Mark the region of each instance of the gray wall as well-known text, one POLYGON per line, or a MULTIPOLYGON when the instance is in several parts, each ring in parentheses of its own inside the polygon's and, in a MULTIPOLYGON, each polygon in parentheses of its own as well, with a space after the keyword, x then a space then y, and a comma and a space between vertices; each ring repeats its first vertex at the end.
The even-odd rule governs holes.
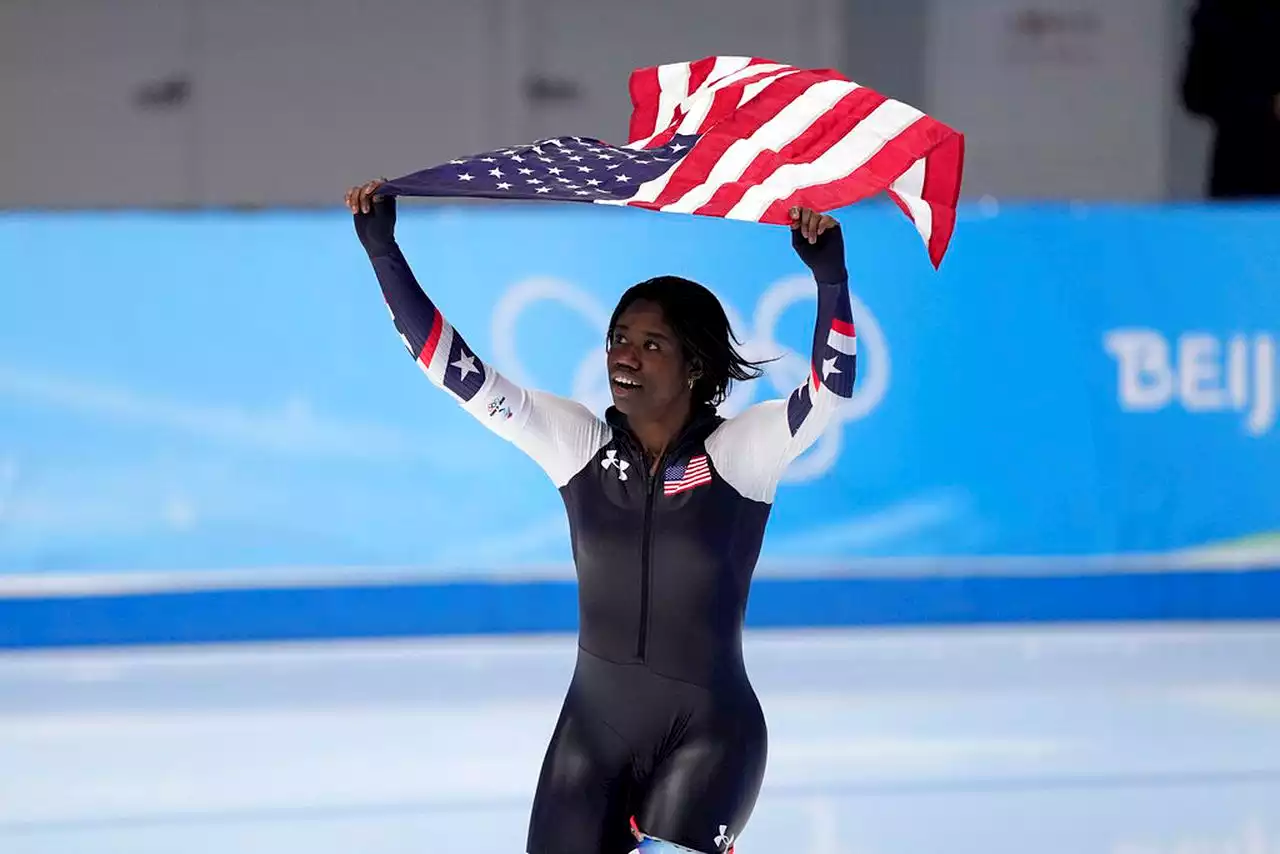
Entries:
POLYGON ((1170 59, 1167 70, 1171 95, 1166 114, 1166 150, 1165 154, 1167 198, 1171 200, 1189 200, 1205 198, 1212 131, 1206 122, 1187 113, 1178 100, 1178 88, 1187 43, 1189 15, 1196 0, 1169 0, 1165 36, 1171 48, 1170 59))
POLYGON ((1191 0, 1040 0, 1034 3, 1003 0, 848 0, 845 68, 855 77, 915 104, 967 131, 970 157, 965 190, 971 196, 1176 200, 1202 198, 1210 133, 1205 123, 1188 115, 1178 100, 1178 78, 1182 65, 1191 0), (1068 57, 1073 47, 1080 53, 1077 62, 1009 62, 983 77, 979 69, 991 64, 991 56, 975 56, 980 38, 991 35, 1000 19, 990 20, 993 9, 1010 16, 1057 11, 1067 25, 1091 13, 1096 21, 1095 44, 1055 46, 1068 57), (988 14, 988 25, 974 33, 955 33, 957 20, 961 26, 988 14), (1052 134, 1033 135, 1036 128, 1058 128, 1063 149, 1054 151, 1052 134), (1111 62, 1111 77, 1098 77, 1097 62, 1111 62), (1063 114, 1078 122, 1074 127, 1059 124, 1063 114), (1025 86, 1024 76, 1035 75, 1033 86, 1025 86), (1090 72, 1100 85, 1087 86, 1090 72))
MULTIPOLYGON (((1162 67, 1136 69, 1156 86, 1115 85, 1118 95, 1080 108, 1096 122, 1056 152, 1029 132, 1046 122, 1034 109, 1073 86, 1070 69, 1043 72, 1044 98, 966 49, 964 40, 950 33, 956 22, 975 27, 973 38, 986 38, 982 15, 1016 13, 1015 0, 674 0, 467 0, 0 0, 0 206, 230 205, 332 204, 345 185, 370 176, 408 171, 465 153, 569 131, 623 141, 629 109, 625 76, 634 66, 727 52, 766 55, 801 64, 838 66, 856 80, 923 108, 965 130, 970 142, 969 195, 1188 198, 1201 194, 1207 131, 1175 103, 1186 0, 1125 0, 1168 8, 1157 26, 1122 33, 1162 67), (1143 151, 1121 152, 1105 138, 1124 135, 1109 116, 1125 115, 1126 102, 1147 118, 1131 127, 1143 151), (1017 120, 991 112, 979 94, 994 81, 1022 100, 1017 120), (1092 143, 1097 154, 1064 157, 1092 143), (1143 172, 1156 167, 1154 184, 1143 172)), ((1113 0, 1040 0, 1034 7, 1106 9, 1113 0)))

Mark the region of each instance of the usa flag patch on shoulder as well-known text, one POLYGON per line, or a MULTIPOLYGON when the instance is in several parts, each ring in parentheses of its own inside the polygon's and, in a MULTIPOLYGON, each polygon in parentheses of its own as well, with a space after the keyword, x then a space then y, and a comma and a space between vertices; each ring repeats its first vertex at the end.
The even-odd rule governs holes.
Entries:
POLYGON ((712 482, 708 459, 705 453, 690 458, 686 461, 679 461, 671 463, 666 469, 664 476, 664 495, 673 495, 712 482))

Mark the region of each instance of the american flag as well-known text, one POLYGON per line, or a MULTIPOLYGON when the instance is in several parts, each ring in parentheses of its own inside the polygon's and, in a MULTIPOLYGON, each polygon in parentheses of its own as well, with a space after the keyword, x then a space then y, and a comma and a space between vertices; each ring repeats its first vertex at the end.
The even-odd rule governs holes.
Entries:
POLYGON ((460 158, 389 181, 381 192, 407 196, 459 196, 587 202, 787 225, 793 205, 828 212, 885 191, 911 220, 924 241, 934 267, 939 265, 952 236, 962 173, 964 136, 908 105, 853 82, 831 69, 802 69, 760 58, 713 56, 698 60, 636 69, 630 79, 632 111, 628 142, 620 147, 585 136, 561 136, 460 158))
POLYGON ((687 462, 673 462, 667 468, 664 475, 664 495, 672 495, 692 489, 700 485, 708 483, 712 480, 707 456, 704 454, 691 457, 687 462))

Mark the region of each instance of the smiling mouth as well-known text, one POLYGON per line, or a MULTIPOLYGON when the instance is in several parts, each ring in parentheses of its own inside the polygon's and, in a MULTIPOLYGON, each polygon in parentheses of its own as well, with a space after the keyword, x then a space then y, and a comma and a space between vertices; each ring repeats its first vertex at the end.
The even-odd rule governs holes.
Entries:
POLYGON ((614 374, 611 378, 611 384, 616 390, 627 391, 639 390, 642 386, 632 378, 622 374, 614 374))

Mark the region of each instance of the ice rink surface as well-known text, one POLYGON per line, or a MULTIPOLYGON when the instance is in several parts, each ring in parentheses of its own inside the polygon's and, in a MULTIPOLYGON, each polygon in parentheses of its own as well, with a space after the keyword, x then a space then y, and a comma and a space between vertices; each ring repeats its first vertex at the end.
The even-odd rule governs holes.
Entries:
MULTIPOLYGON (((738 854, 1280 854, 1280 625, 1180 626, 756 633, 748 639, 748 663, 770 726, 770 764, 755 815, 739 842, 738 854)), ((0 853, 15 854, 404 854, 411 852, 519 854, 536 773, 573 664, 574 638, 548 637, 14 653, 0 657, 0 853)))

